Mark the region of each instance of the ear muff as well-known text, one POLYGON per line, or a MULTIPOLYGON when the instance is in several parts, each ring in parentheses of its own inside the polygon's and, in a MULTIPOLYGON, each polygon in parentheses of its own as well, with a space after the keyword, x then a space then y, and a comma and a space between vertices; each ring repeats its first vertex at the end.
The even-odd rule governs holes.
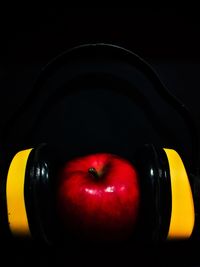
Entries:
MULTIPOLYGON (((178 154, 167 149, 157 148, 151 145, 147 146, 138 153, 137 163, 141 178, 142 200, 141 224, 144 230, 144 236, 154 240, 161 239, 186 238, 190 236, 193 230, 194 220, 194 207, 189 180, 182 161, 178 154)), ((6 124, 1 134, 1 140, 4 145, 9 142, 9 137, 13 132, 12 128, 18 121, 37 101, 40 96, 42 89, 45 96, 47 88, 46 83, 52 75, 67 63, 82 59, 91 59, 95 58, 95 63, 99 59, 105 57, 107 62, 111 55, 120 62, 123 61, 135 67, 140 71, 144 73, 151 83, 155 86, 155 90, 159 96, 168 102, 182 117, 190 132, 191 137, 192 151, 193 149, 191 164, 194 173, 198 175, 199 151, 198 131, 190 113, 184 105, 172 95, 168 91, 152 68, 148 64, 135 54, 122 48, 110 45, 100 44, 94 44, 78 47, 57 57, 45 67, 35 84, 34 89, 28 99, 6 124)), ((40 153, 34 149, 29 152, 18 153, 13 160, 9 170, 7 185, 7 192, 8 217, 11 222, 10 229, 13 234, 28 235, 34 233, 39 233, 44 236, 48 223, 43 223, 42 217, 46 212, 45 205, 41 204, 46 201, 44 196, 48 196, 45 184, 48 184, 48 166, 44 160, 40 161, 40 153), (20 182, 20 194, 15 196, 10 187, 15 171, 19 167, 18 163, 22 165, 20 182), (17 197, 21 207, 21 212, 20 219, 13 215, 12 207, 15 207, 15 197, 17 197), (35 224, 31 222, 35 220, 35 224)), ((49 106, 48 100, 40 106, 44 107, 39 112, 39 121, 43 118, 44 110, 48 110, 49 106)), ((35 125, 31 126, 30 133, 34 133, 33 129, 40 124, 36 120, 35 125)), ((22 135, 22 142, 26 144, 31 140, 27 140, 22 135)), ((54 92, 52 92, 52 98, 54 101, 54 92)), ((132 95, 131 92, 127 91, 128 95, 132 95)), ((30 134, 27 134, 28 139, 30 138, 30 134)), ((67 70, 72 70, 68 66, 67 70)), ((49 217, 45 215, 44 218, 49 217)))
POLYGON ((142 202, 141 205, 141 214, 140 218, 142 227, 141 231, 147 239, 156 241, 170 239, 186 239, 190 237, 194 229, 195 215, 193 198, 189 180, 183 163, 180 156, 175 150, 158 148, 152 145, 147 145, 138 151, 137 150, 136 163, 140 177, 142 202))
MULTIPOLYGON (((136 166, 140 175, 141 193, 141 213, 140 218, 142 230, 145 239, 157 241, 157 240, 176 239, 186 239, 190 237, 194 228, 195 218, 194 203, 189 180, 187 173, 181 158, 175 150, 158 148, 152 145, 147 145, 137 153, 136 166)), ((33 236, 48 242, 52 228, 50 217, 52 218, 50 209, 53 207, 49 179, 49 172, 48 163, 45 159, 44 146, 40 146, 37 148, 24 150, 17 153, 13 158, 10 164, 7 176, 6 189, 7 215, 10 232, 15 236, 26 237, 33 236)))
POLYGON ((50 196, 51 192, 50 188, 49 169, 46 157, 44 145, 38 147, 20 151, 13 158, 10 164, 7 177, 6 188, 7 215, 10 232, 11 231, 12 235, 22 237, 32 237, 44 240, 49 243, 49 230, 51 226, 50 211, 52 207, 51 202, 52 196, 50 196))

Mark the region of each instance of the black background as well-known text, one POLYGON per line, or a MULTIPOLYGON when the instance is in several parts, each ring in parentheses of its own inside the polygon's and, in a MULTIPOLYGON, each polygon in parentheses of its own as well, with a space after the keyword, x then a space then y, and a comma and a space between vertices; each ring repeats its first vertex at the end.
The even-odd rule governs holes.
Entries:
MULTIPOLYGON (((200 38, 200 19, 198 15, 198 10, 190 9, 162 8, 158 9, 146 8, 75 8, 61 8, 63 9, 30 7, 25 10, 19 9, 5 10, 1 25, 0 78, 0 122, 2 127, 7 119, 13 114, 26 98, 31 90, 34 81, 45 64, 54 57, 67 49, 80 44, 100 42, 117 44, 129 49, 138 54, 152 64, 168 88, 188 106, 198 124, 200 119, 199 96, 200 38)), ((160 138, 152 131, 146 131, 145 121, 138 123, 133 120, 133 126, 136 122, 136 132, 133 143, 140 144, 158 140, 157 144, 172 146, 179 150, 184 158, 188 161, 192 153, 189 139, 185 132, 186 130, 182 124, 176 124, 176 115, 167 115, 169 111, 163 110, 164 113, 160 112, 161 120, 165 120, 166 126, 174 135, 174 142, 160 138)), ((194 245, 184 245, 178 243, 167 249, 151 248, 140 248, 141 261, 138 265, 143 265, 148 258, 151 263, 161 265, 167 264, 171 265, 175 255, 175 262, 183 264, 184 260, 189 267, 200 264, 194 245), (184 254, 185 258, 181 259, 184 254)), ((33 261, 34 266, 38 263, 63 263, 67 264, 68 259, 67 252, 62 248, 48 248, 29 244, 23 244, 16 252, 14 248, 17 244, 13 243, 11 252, 15 251, 16 263, 33 261), (25 254, 21 250, 25 251, 26 257, 22 255, 25 254)), ((135 256, 134 252, 135 248, 123 249, 121 256, 118 249, 116 254, 113 248, 110 254, 104 250, 97 253, 85 251, 74 247, 69 260, 77 262, 78 256, 82 258, 82 263, 92 264, 92 254, 96 255, 96 261, 104 263, 108 257, 108 264, 119 262, 133 265, 135 256)), ((33 142, 39 142, 46 138, 58 144, 59 135, 49 129, 45 132, 44 128, 33 142)), ((79 132, 89 131, 90 136, 94 135, 94 130, 100 126, 107 116, 97 112, 97 118, 94 122, 95 114, 91 119, 95 126, 88 129, 79 128, 79 132)), ((97 145, 100 137, 103 133, 106 141, 113 137, 111 130, 108 136, 101 126, 98 138, 90 138, 86 141, 89 145, 95 141, 97 145)), ((154 98, 152 93, 151 106, 160 108, 159 104, 154 98)), ((114 131, 118 126, 116 116, 111 117, 114 131)), ((115 140, 116 144, 122 139, 120 134, 115 140)), ((72 129, 69 125, 60 128, 65 130, 72 129)), ((6 260, 9 255, 4 248, 3 253, 8 255, 2 259, 6 260)), ((80 135, 79 142, 81 143, 85 135, 80 135)), ((122 137, 125 139, 130 141, 130 135, 122 137)), ((111 106, 118 112, 117 104, 111 106)), ((51 125, 48 118, 45 125, 51 125)), ((63 121, 58 122, 65 124, 65 119, 61 116, 63 121)), ((56 121, 56 116, 52 124, 56 121)), ((129 145, 128 141, 125 146, 129 145)), ((131 122, 131 118, 127 123, 131 122)))

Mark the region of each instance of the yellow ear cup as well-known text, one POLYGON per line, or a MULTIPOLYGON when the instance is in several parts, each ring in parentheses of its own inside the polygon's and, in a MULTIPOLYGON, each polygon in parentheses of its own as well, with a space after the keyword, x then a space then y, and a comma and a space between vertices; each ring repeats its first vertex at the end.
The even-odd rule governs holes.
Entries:
POLYGON ((167 239, 186 239, 190 237, 193 231, 195 220, 195 216, 194 203, 191 189, 188 177, 183 163, 180 156, 175 150, 169 149, 164 149, 168 159, 170 173, 171 183, 172 205, 170 224, 167 239))
POLYGON ((8 172, 7 178, 6 189, 7 210, 8 216, 9 227, 13 235, 22 236, 29 236, 31 235, 28 222, 26 209, 25 205, 24 190, 25 179, 26 167, 29 156, 32 149, 28 149, 19 152, 15 155, 11 162, 8 172))

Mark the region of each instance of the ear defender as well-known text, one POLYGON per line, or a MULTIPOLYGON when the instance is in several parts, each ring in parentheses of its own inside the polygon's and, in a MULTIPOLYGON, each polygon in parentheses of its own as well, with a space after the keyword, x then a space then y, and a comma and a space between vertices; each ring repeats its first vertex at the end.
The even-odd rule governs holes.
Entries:
POLYGON ((191 188, 189 178, 181 158, 175 150, 171 149, 156 148, 152 145, 146 145, 145 147, 137 152, 137 157, 136 164, 140 176, 142 201, 141 206, 141 226, 143 230, 140 230, 147 239, 156 241, 161 240, 168 240, 187 239, 191 237, 194 228, 195 220, 194 202, 191 188))
MULTIPOLYGON (((200 188, 199 165, 200 156, 199 149, 199 134, 197 125, 186 106, 173 95, 169 91, 149 64, 133 52, 117 46, 102 43, 78 46, 58 56, 45 66, 35 83, 32 92, 28 98, 5 124, 0 133, 1 146, 6 150, 11 138, 15 138, 13 143, 22 144, 28 144, 37 142, 34 135, 52 106, 54 99, 56 104, 65 97, 69 96, 74 92, 78 92, 85 88, 94 89, 93 83, 98 84, 97 89, 104 88, 105 83, 110 92, 115 91, 129 97, 132 102, 143 109, 147 104, 151 104, 145 93, 137 89, 138 85, 135 81, 135 69, 153 86, 154 92, 172 108, 177 114, 181 116, 191 138, 189 144, 191 155, 190 170, 192 174, 188 175, 181 157, 174 149, 160 148, 153 145, 146 145, 136 152, 134 164, 138 172, 141 192, 141 197, 138 224, 139 237, 143 240, 160 241, 166 240, 189 239, 192 234, 197 237, 195 231, 200 232, 200 200, 200 188), (34 111, 33 107, 38 101, 41 93, 41 103, 33 121, 31 120, 27 130, 20 133, 21 127, 13 137, 18 122, 23 122, 24 114, 32 116, 34 111), (100 80, 103 86, 99 86, 100 80)), ((7 237, 11 234, 15 236, 37 238, 49 243, 56 237, 55 230, 59 228, 55 203, 56 180, 60 165, 58 154, 47 151, 47 146, 42 145, 35 148, 26 149, 18 152, 10 159, 10 155, 5 154, 0 160, 1 177, 0 182, 0 210, 2 214, 0 218, 0 232, 7 237), (52 164, 48 163, 50 158, 52 164)), ((163 139, 163 144, 170 137, 159 126, 154 128, 163 139)), ((146 113, 147 118, 154 126, 155 122, 151 115, 146 113)), ((44 133, 41 139, 46 138, 44 133)), ((53 137, 53 142, 58 139, 53 137)))
MULTIPOLYGON (((173 149, 158 148, 152 145, 146 145, 137 152, 135 164, 140 178, 141 199, 139 231, 144 240, 158 241, 184 239, 189 239, 193 232, 195 221, 195 213, 193 196, 188 175, 180 155, 173 149)), ((53 201, 52 188, 50 176, 49 163, 47 160, 46 146, 42 145, 41 146, 20 151, 14 155, 10 163, 5 184, 6 206, 6 213, 7 223, 10 233, 14 236, 22 238, 32 238, 42 240, 48 243, 51 241, 53 231, 53 217, 52 212, 54 205, 53 201)))
POLYGON ((10 232, 14 236, 22 238, 36 238, 44 240, 48 242, 51 223, 50 213, 52 208, 51 203, 52 196, 50 196, 50 191, 49 174, 48 163, 45 158, 44 147, 43 145, 36 148, 27 149, 19 152, 13 157, 8 170, 5 188, 7 217, 10 232))

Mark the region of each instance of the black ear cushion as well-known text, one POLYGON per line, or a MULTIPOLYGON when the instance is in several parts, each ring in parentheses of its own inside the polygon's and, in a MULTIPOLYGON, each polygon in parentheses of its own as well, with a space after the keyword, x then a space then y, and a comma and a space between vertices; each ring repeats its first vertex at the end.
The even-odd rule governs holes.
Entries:
POLYGON ((51 239, 50 237, 52 232, 53 225, 52 227, 52 204, 51 187, 48 158, 46 152, 46 145, 41 145, 36 148, 32 150, 27 164, 26 174, 25 181, 25 202, 28 216, 29 224, 33 237, 40 240, 44 241, 49 244, 51 239))
POLYGON ((140 222, 140 231, 143 239, 152 241, 165 240, 167 237, 170 221, 172 203, 171 200, 171 188, 169 167, 167 157, 162 148, 157 148, 152 145, 145 145, 136 152, 135 159, 135 164, 139 174, 140 179, 141 197, 140 222))

